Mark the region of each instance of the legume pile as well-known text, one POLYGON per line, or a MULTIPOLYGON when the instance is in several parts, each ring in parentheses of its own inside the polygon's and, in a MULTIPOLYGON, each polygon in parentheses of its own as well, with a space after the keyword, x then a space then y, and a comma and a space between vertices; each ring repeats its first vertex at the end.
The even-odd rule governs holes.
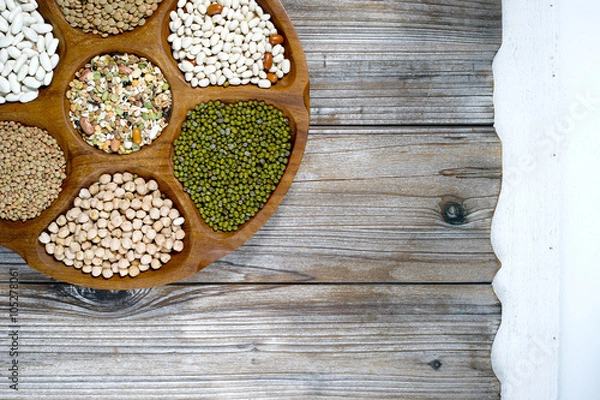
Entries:
POLYGON ((234 231, 251 218, 262 208, 280 180, 286 168, 291 149, 291 137, 289 121, 280 110, 259 101, 251 101, 226 104, 218 100, 200 104, 187 114, 187 119, 182 125, 181 135, 174 143, 174 173, 199 210, 204 221, 215 231, 234 231))
POLYGON ((176 11, 170 13, 170 28, 171 34, 168 39, 172 46, 173 55, 185 77, 192 87, 206 87, 210 85, 217 85, 221 86, 255 84, 262 88, 268 88, 289 73, 291 66, 290 60, 285 57, 284 39, 271 21, 271 16, 267 13, 253 0, 179 0, 176 11))
POLYGON ((112 35, 117 35, 124 32, 129 31, 145 24, 147 18, 149 18, 156 10, 162 0, 56 0, 61 9, 67 21, 73 28, 80 29, 87 33, 93 33, 105 37, 112 35))
POLYGON ((53 79, 53 72, 59 61, 57 50, 60 41, 52 35, 53 26, 45 22, 43 16, 37 11, 38 3, 33 0, 1 0, 0 5, 0 104, 7 102, 17 102, 26 103, 38 98, 40 87, 50 85, 53 79))
POLYGON ((62 150, 55 139, 44 130, 37 127, 26 126, 18 122, 8 121, 0 121, 0 218, 13 221, 24 221, 35 218, 57 198, 61 190, 61 185, 66 176, 66 161, 62 150))
POLYGON ((80 132, 87 143, 108 153, 129 154, 153 142, 167 125, 172 105, 172 95, 169 85, 160 69, 144 58, 131 54, 107 54, 96 56, 77 73, 75 79, 70 82, 67 97, 70 102, 70 118, 75 128, 80 132))
POLYGON ((171 201, 162 194, 156 181, 144 179, 130 173, 102 174, 98 181, 87 188, 81 189, 70 210, 56 218, 37 239, 45 246, 46 252, 65 264, 89 273, 94 277, 103 277, 107 279, 117 275, 135 277, 147 270, 160 268, 171 259, 171 252, 179 252, 183 250, 185 233, 182 227, 185 221, 171 201))

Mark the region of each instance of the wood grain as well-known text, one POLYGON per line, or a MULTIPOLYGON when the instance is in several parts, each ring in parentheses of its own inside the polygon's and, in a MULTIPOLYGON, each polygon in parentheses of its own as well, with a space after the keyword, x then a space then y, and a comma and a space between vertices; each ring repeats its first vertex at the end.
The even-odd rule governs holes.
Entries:
POLYGON ((313 125, 390 125, 493 124, 492 60, 501 43, 501 2, 496 0, 453 1, 433 0, 420 1, 374 0, 282 0, 294 24, 304 48, 311 77, 311 116, 313 125))
MULTIPOLYGON (((0 305, 7 309, 9 268, 17 268, 20 285, 20 326, 23 373, 18 395, 0 386, 0 398, 55 399, 288 399, 499 399, 499 383, 492 370, 490 351, 502 312, 490 284, 499 266, 490 242, 490 227, 499 194, 502 170, 501 144, 494 130, 492 61, 501 41, 501 0, 330 0, 281 0, 302 44, 310 74, 311 126, 302 163, 285 198, 268 222, 243 246, 180 283, 157 288, 125 291, 99 291, 59 283, 26 266, 17 255, 0 247, 0 305), (450 220, 445 205, 453 205, 466 212, 466 218, 450 220)), ((6 348, 7 336, 0 343, 6 348)))
MULTIPOLYGON (((500 144, 493 128, 363 128, 312 128, 302 165, 288 194, 269 222, 242 247, 186 280, 200 282, 296 282, 301 281, 338 282, 490 282, 499 266, 489 240, 491 221, 500 188, 500 144), (441 205, 448 201, 456 201, 463 205, 468 213, 465 223, 455 226, 444 221, 441 205)), ((47 280, 43 275, 26 273, 22 279, 41 281, 47 280)))
MULTIPOLYGON (((83 397, 109 399, 207 398, 300 399, 339 398, 372 399, 374 394, 386 399, 497 399, 498 382, 491 372, 489 354, 493 333, 499 322, 499 306, 489 286, 307 285, 178 285, 138 291, 114 309, 117 294, 63 285, 21 285, 20 337, 22 354, 19 360, 24 372, 18 395, 29 398, 70 399, 83 397)), ((7 308, 5 296, 0 299, 1 306, 7 308)), ((5 399, 16 398, 6 393, 5 399)))

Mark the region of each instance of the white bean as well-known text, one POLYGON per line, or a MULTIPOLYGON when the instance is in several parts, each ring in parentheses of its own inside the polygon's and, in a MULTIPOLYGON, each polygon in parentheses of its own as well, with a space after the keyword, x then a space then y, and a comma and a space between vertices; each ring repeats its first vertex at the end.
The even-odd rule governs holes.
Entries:
POLYGON ((35 2, 31 2, 29 3, 25 3, 21 5, 22 10, 26 12, 30 12, 35 11, 37 7, 37 3, 35 2))
POLYGON ((186 60, 184 60, 184 61, 180 63, 180 69, 184 72, 190 72, 192 71, 194 66, 193 65, 192 63, 186 60))
POLYGON ((48 72, 52 70, 52 64, 49 57, 48 53, 42 53, 41 55, 40 53, 40 58, 39 60, 41 65, 44 69, 44 70, 48 72))
POLYGON ((54 72, 52 71, 48 72, 47 72, 43 80, 43 84, 46 86, 49 86, 52 81, 54 72))
POLYGON ((32 101, 36 98, 38 97, 39 93, 36 89, 35 91, 32 91, 22 92, 20 96, 19 97, 19 102, 23 103, 27 103, 32 101))
POLYGON ((7 102, 14 102, 19 101, 20 95, 21 94, 10 93, 5 96, 4 96, 7 102))
POLYGON ((254 18, 248 22, 248 28, 252 29, 257 27, 259 25, 260 19, 258 18, 254 18))
MULTIPOLYGON (((25 63, 27 62, 28 58, 26 54, 21 54, 16 60, 13 70, 18 73, 23 67, 26 67, 28 73, 29 68, 25 63)), ((19 79, 19 82, 23 80, 19 79)))
POLYGON ((14 17, 14 18, 11 25, 11 32, 13 35, 18 33, 22 31, 24 22, 23 19, 23 14, 22 12, 18 12, 14 17))
POLYGON ((11 91, 11 87, 9 82, 4 76, 0 76, 0 92, 3 93, 8 93, 11 91))
POLYGON ((39 88, 42 84, 43 83, 37 80, 34 77, 28 76, 22 81, 28 87, 35 89, 39 88))
POLYGON ((43 80, 47 72, 42 65, 40 65, 37 70, 35 75, 34 75, 36 79, 41 80, 43 80))
POLYGON ((53 38, 48 42, 45 41, 46 45, 46 50, 49 55, 54 55, 56 52, 59 44, 59 40, 57 38, 53 38))
POLYGON ((240 22, 240 31, 244 36, 248 34, 249 32, 249 26, 248 21, 244 20, 240 22))
POLYGON ((39 57, 36 55, 35 55, 31 57, 29 61, 28 71, 28 75, 34 76, 39 66, 39 57))
POLYGON ((188 36, 186 36, 181 39, 181 48, 187 50, 192 44, 192 38, 188 36))
POLYGON ((53 54, 50 56, 50 60, 51 70, 47 72, 52 72, 56 67, 57 66, 59 61, 59 57, 58 54, 53 54))
POLYGON ((42 16, 37 10, 30 13, 31 17, 39 24, 41 24, 45 23, 43 16, 42 16))
POLYGON ((45 34, 51 32, 53 29, 52 25, 48 24, 40 24, 39 23, 31 25, 31 28, 37 32, 39 34, 45 34))
POLYGON ((9 29, 9 25, 5 18, 1 16, 0 17, 0 31, 7 33, 9 29))
POLYGON ((16 60, 21 54, 21 50, 19 49, 15 46, 9 46, 11 47, 7 47, 6 50, 9 56, 14 59, 16 60))
POLYGON ((9 34, 5 35, 0 35, 0 47, 3 48, 4 48, 12 44, 13 40, 13 36, 9 34))
POLYGON ((27 27, 23 27, 23 33, 26 39, 27 39, 32 42, 37 42, 39 36, 32 28, 25 26, 27 27))
POLYGON ((258 83, 258 85, 260 88, 264 88, 267 89, 271 87, 271 82, 267 79, 260 79, 258 83))
POLYGON ((28 59, 32 57, 37 55, 38 53, 37 51, 33 50, 32 45, 33 47, 32 43, 28 42, 22 42, 21 44, 25 45, 19 48, 23 51, 21 52, 26 55, 28 59))
POLYGON ((264 35, 263 33, 259 31, 252 34, 251 39, 252 41, 257 42, 261 41, 264 39, 264 35))
POLYGON ((8 79, 12 93, 16 94, 20 94, 21 92, 21 86, 18 81, 17 79, 17 75, 13 72, 8 75, 8 79))

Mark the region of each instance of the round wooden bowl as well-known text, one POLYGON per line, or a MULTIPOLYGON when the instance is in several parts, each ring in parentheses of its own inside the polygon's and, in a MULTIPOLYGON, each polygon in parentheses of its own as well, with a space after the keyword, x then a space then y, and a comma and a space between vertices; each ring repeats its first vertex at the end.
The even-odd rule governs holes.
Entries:
POLYGON ((63 182, 61 195, 37 218, 24 222, 0 221, 0 244, 16 252, 33 268, 58 280, 99 289, 131 289, 153 287, 181 280, 193 274, 239 247, 260 229, 277 208, 292 182, 303 156, 309 128, 309 77, 305 57, 296 31, 279 0, 257 0, 261 7, 270 14, 277 29, 285 38, 286 57, 291 60, 291 72, 269 89, 261 89, 254 85, 222 87, 192 88, 185 80, 171 54, 171 48, 167 40, 169 33, 169 13, 176 8, 177 0, 163 0, 156 11, 143 26, 129 32, 105 38, 74 29, 68 24, 56 2, 39 1, 39 11, 54 28, 54 35, 60 40, 59 51, 60 61, 54 72, 54 78, 50 86, 41 89, 39 97, 30 103, 7 103, 0 106, 0 120, 11 120, 46 129, 58 142, 67 157, 67 179, 63 182), (289 119, 292 132, 292 150, 285 173, 263 209, 235 232, 215 232, 205 224, 196 208, 173 173, 173 142, 178 136, 187 111, 199 104, 211 100, 219 100, 226 103, 247 100, 260 100, 281 110, 289 119), (81 188, 90 186, 102 174, 126 171, 157 180, 161 191, 171 199, 185 218, 184 229, 186 233, 183 252, 172 253, 172 259, 159 270, 148 270, 135 277, 95 278, 75 268, 66 266, 47 254, 37 238, 49 223, 72 207, 73 201, 81 188), (86 144, 69 120, 66 93, 75 73, 97 54, 115 53, 134 53, 146 58, 161 68, 171 87, 173 95, 173 109, 168 125, 154 142, 129 155, 107 154, 86 144))

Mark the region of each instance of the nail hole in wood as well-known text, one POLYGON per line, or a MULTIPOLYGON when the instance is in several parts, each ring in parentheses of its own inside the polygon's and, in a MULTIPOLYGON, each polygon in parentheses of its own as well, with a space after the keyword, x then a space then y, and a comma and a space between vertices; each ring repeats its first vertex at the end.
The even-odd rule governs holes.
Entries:
POLYGON ((442 364, 440 360, 438 359, 436 359, 427 364, 430 365, 432 369, 437 370, 439 370, 441 368, 442 364))

